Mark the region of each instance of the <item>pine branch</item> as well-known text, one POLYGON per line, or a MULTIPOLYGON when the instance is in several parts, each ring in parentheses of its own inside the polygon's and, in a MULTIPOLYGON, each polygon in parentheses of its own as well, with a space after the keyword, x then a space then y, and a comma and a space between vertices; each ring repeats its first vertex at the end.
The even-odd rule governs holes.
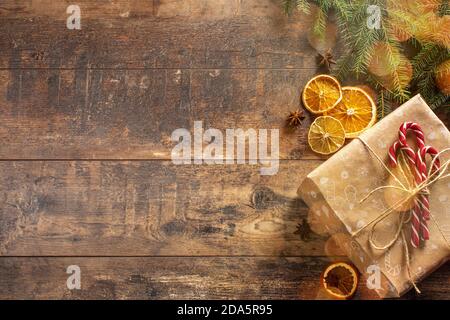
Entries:
MULTIPOLYGON (((435 83, 436 69, 442 63, 450 59, 450 50, 431 43, 427 43, 422 46, 422 48, 412 61, 414 68, 413 84, 416 86, 418 92, 420 92, 425 99, 434 101, 433 105, 437 108, 443 98, 440 96, 442 95, 436 87, 435 83)), ((441 72, 446 72, 444 68, 441 72)))
POLYGON ((297 9, 307 14, 311 13, 310 12, 310 5, 308 1, 306 0, 297 0, 296 3, 296 5, 297 9))
POLYGON ((394 66, 393 67, 391 74, 393 78, 393 91, 396 97, 399 102, 403 102, 410 98, 410 92, 404 86, 409 83, 408 72, 408 63, 405 56, 399 53, 401 49, 399 47, 398 43, 394 41, 386 42, 386 52, 390 66, 394 66))
POLYGON ((305 13, 308 14, 310 13, 310 5, 308 1, 306 0, 283 0, 283 8, 286 14, 290 14, 296 9, 305 13))
POLYGON ((341 46, 344 51, 339 59, 333 73, 338 78, 342 80, 355 77, 367 81, 379 92, 378 103, 379 113, 382 117, 389 113, 395 106, 411 97, 412 93, 421 93, 430 103, 433 108, 443 107, 449 109, 449 97, 439 92, 435 83, 436 71, 439 64, 450 59, 450 40, 443 15, 450 15, 449 0, 430 0, 417 2, 414 10, 406 9, 403 2, 390 0, 389 12, 386 6, 386 0, 360 0, 356 1, 344 0, 284 0, 285 11, 299 10, 305 12, 309 11, 310 4, 314 3, 319 8, 314 19, 313 30, 316 37, 324 37, 330 12, 334 12, 340 36, 341 46), (374 54, 380 54, 379 47, 380 43, 387 46, 381 49, 389 75, 388 78, 378 78, 370 73, 368 69, 374 54), (367 22, 368 15, 367 9, 369 5, 378 5, 381 10, 381 29, 368 29, 367 22), (410 60, 404 55, 404 43, 399 43, 403 39, 407 39, 406 44, 411 45, 417 49, 418 53, 410 60), (378 52, 374 52, 375 47, 378 52))
POLYGON ((352 57, 353 63, 351 70, 357 77, 366 73, 368 64, 372 56, 374 44, 378 38, 378 30, 367 28, 367 5, 363 0, 352 7, 352 21, 347 31, 347 41, 346 46, 353 49, 350 54, 352 57))
POLYGON ((313 24, 313 28, 312 29, 315 36, 319 38, 324 38, 325 36, 327 20, 327 12, 321 8, 320 7, 318 11, 317 11, 315 20, 313 24))
POLYGON ((357 77, 362 74, 365 74, 367 70, 367 67, 372 57, 373 52, 373 48, 378 37, 376 31, 372 30, 366 32, 361 32, 358 36, 354 44, 354 48, 353 65, 352 69, 355 73, 357 77))
POLYGON ((339 0, 333 0, 335 1, 330 1, 332 2, 332 6, 335 10, 338 16, 345 21, 348 22, 350 21, 352 14, 352 2, 343 1, 339 0))
POLYGON ((351 55, 347 54, 345 54, 338 59, 336 63, 336 67, 333 71, 333 75, 341 81, 345 80, 346 76, 351 73, 353 63, 351 55))
POLYGON ((427 102, 432 110, 435 110, 441 107, 446 106, 448 111, 449 109, 450 111, 450 96, 448 95, 443 94, 439 92, 440 93, 437 93, 431 97, 424 97, 427 102))
POLYGON ((314 0, 314 1, 317 5, 319 7, 324 11, 327 12, 332 8, 332 0, 314 0))
POLYGON ((437 45, 432 43, 424 43, 421 49, 412 60, 414 68, 414 77, 419 77, 423 73, 430 69, 430 67, 437 65, 436 61, 440 62, 446 60, 442 55, 450 57, 448 50, 437 45), (442 51, 447 51, 447 55, 446 53, 442 51))
POLYGON ((285 13, 285 14, 290 15, 294 9, 294 5, 295 0, 283 0, 282 2, 282 6, 285 13))
POLYGON ((448 0, 444 0, 439 7, 438 12, 439 16, 450 15, 450 1, 448 0))

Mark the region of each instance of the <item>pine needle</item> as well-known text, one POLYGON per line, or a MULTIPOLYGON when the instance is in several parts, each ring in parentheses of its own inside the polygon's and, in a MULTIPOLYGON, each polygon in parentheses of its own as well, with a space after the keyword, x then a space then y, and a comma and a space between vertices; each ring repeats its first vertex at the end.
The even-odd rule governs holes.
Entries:
POLYGON ((285 11, 289 13, 295 10, 310 12, 310 4, 314 3, 319 8, 314 19, 313 30, 316 37, 324 37, 329 19, 329 15, 333 14, 339 31, 342 50, 333 73, 341 81, 350 78, 356 78, 372 85, 379 92, 378 101, 379 115, 383 117, 393 110, 394 106, 407 100, 414 94, 419 93, 430 102, 431 108, 442 108, 449 109, 449 97, 441 93, 436 86, 435 79, 438 67, 443 68, 440 72, 449 72, 450 63, 444 67, 439 67, 444 61, 450 60, 450 33, 445 15, 450 15, 450 9, 449 0, 430 0, 416 2, 414 9, 405 6, 403 1, 390 0, 388 11, 385 0, 360 0, 356 1, 344 0, 283 0, 285 11), (387 48, 385 53, 386 69, 389 73, 389 83, 384 79, 379 79, 370 73, 369 66, 373 58, 375 45, 385 43, 387 48), (367 9, 371 4, 379 7, 381 11, 381 28, 372 30, 367 24, 368 13, 367 9), (412 57, 407 58, 404 51, 405 43, 414 47, 418 52, 412 57), (406 42, 401 43, 404 38, 406 42))

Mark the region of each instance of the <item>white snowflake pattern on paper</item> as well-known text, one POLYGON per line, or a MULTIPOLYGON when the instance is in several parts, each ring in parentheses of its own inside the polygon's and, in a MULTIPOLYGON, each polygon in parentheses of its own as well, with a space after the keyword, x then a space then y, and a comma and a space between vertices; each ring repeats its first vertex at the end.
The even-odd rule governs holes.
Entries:
POLYGON ((404 118, 405 116, 405 115, 404 111, 400 110, 397 110, 396 113, 397 117, 400 118, 404 118))
POLYGON ((368 167, 363 167, 365 166, 359 168, 359 173, 360 175, 365 177, 366 176, 368 175, 369 171, 367 168, 368 167))
POLYGON ((444 235, 447 239, 450 238, 450 224, 444 224, 440 226, 441 228, 441 230, 444 235))
POLYGON ((357 223, 357 229, 359 229, 363 228, 366 224, 367 223, 363 220, 358 220, 357 223))
POLYGON ((418 266, 416 270, 414 272, 415 278, 421 278, 425 273, 424 268, 423 268, 420 266, 418 266))
POLYGON ((387 148, 387 143, 384 141, 380 139, 378 142, 378 146, 383 149, 387 148))
POLYGON ((377 199, 373 199, 372 198, 371 203, 373 207, 374 208, 381 211, 385 210, 386 208, 385 204, 381 201, 377 199))
POLYGON ((435 140, 436 138, 436 133, 437 132, 433 131, 429 133, 427 137, 427 139, 431 140, 435 140))
POLYGON ((341 178, 344 179, 348 179, 349 175, 348 171, 345 170, 341 172, 341 178))
POLYGON ((431 255, 435 253, 435 252, 438 248, 439 247, 435 244, 434 243, 430 244, 428 242, 430 241, 427 241, 426 245, 425 243, 425 250, 423 250, 424 253, 428 255, 431 255))
POLYGON ((345 200, 348 205, 349 210, 353 210, 357 201, 357 192, 356 188, 352 185, 351 184, 347 186, 346 186, 344 190, 346 200, 345 200))

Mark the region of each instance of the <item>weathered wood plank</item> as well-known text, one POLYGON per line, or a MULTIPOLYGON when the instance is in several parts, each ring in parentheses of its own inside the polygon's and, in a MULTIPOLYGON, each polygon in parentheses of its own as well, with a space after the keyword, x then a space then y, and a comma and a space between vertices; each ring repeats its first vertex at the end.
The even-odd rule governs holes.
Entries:
POLYGON ((77 1, 81 9, 81 30, 69 30, 66 26, 66 9, 69 2, 43 1, 31 1, 20 4, 14 1, 7 1, 0 10, 0 22, 2 29, 0 36, 0 68, 189 68, 310 68, 314 66, 315 53, 308 43, 306 37, 312 18, 298 14, 287 18, 280 8, 280 3, 268 0, 226 1, 207 0, 175 1, 170 0, 152 1, 141 0, 133 2, 121 1, 112 3, 108 1, 77 1))
POLYGON ((0 188, 0 245, 1 255, 16 256, 42 256, 175 255, 296 255, 323 255, 324 247, 323 238, 311 232, 306 225, 307 207, 296 195, 297 188, 305 176, 321 161, 282 161, 277 176, 261 176, 258 165, 175 165, 167 161, 109 162, 57 161, 28 161, 0 162, 0 174, 2 181, 0 188))
POLYGON ((0 70, 0 136, 0 159, 171 159, 171 150, 177 144, 170 139, 173 131, 179 128, 186 128, 192 132, 195 120, 203 121, 204 128, 218 128, 225 134, 225 129, 280 129, 280 155, 281 159, 318 158, 307 146, 306 138, 310 117, 306 119, 302 126, 294 130, 287 127, 286 118, 290 111, 300 108, 300 90, 314 73, 295 70, 233 70, 223 69, 183 70, 179 69, 145 70, 15 70, 0 70))
MULTIPOLYGON (((155 15, 155 8, 159 8, 153 0, 116 0, 112 2, 107 0, 82 0, 74 2, 69 0, 61 0, 57 1, 47 0, 29 0, 25 1, 9 0, 2 0, 0 8, 0 18, 4 19, 33 18, 41 16, 58 20, 66 20, 69 14, 66 14, 67 7, 74 4, 79 6, 83 17, 90 18, 105 18, 118 17, 127 18, 130 14, 145 17, 150 17, 155 15)), ((183 6, 175 5, 172 12, 183 11, 183 6)), ((164 2, 175 4, 178 2, 170 0, 164 2)))
MULTIPOLYGON (((70 258, 26 258, 0 258, 0 299, 177 299, 327 299, 327 295, 320 289, 320 276, 326 265, 331 262, 330 258, 292 257, 287 258, 267 257, 203 257, 197 258, 189 257, 91 258, 82 257, 70 258), (66 270, 69 265, 78 265, 81 270, 81 290, 68 290, 66 284, 67 277, 66 270)), ((427 299, 449 299, 448 293, 450 282, 450 265, 446 264, 419 284, 423 293, 419 296, 410 291, 402 298, 427 299)), ((365 278, 362 277, 355 299, 377 299, 376 294, 365 286, 365 278)))
POLYGON ((314 298, 318 288, 320 273, 326 262, 324 259, 298 258, 223 258, 219 257, 201 258, 182 257, 114 258, 83 258, 0 258, 0 298, 63 299, 184 299, 275 298, 314 298), (66 270, 69 265, 78 265, 81 270, 81 290, 68 290, 66 286, 67 275, 66 270))

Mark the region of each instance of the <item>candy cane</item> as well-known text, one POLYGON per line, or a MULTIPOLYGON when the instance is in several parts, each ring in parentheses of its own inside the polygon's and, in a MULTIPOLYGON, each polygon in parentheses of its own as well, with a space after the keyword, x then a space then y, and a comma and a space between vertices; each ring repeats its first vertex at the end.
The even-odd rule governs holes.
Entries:
MULTIPOLYGON (((404 151, 405 155, 414 171, 414 175, 416 183, 419 184, 423 181, 423 176, 420 168, 422 168, 422 163, 418 166, 416 161, 420 161, 418 154, 410 147, 409 147, 406 139, 408 130, 411 130, 414 134, 416 138, 416 143, 421 151, 424 147, 425 141, 423 131, 417 123, 411 122, 404 122, 399 129, 399 139, 389 148, 389 156, 392 167, 398 165, 397 158, 398 149, 404 151)), ((425 238, 429 235, 427 225, 422 223, 424 219, 422 217, 422 206, 416 198, 414 201, 414 206, 411 211, 412 212, 411 227, 412 231, 411 236, 411 243, 414 247, 418 247, 420 244, 420 237, 423 231, 425 238)))
POLYGON ((407 159, 411 165, 416 165, 416 154, 412 148, 407 145, 402 145, 400 141, 396 141, 390 148, 389 151, 389 155, 391 166, 393 167, 397 166, 398 162, 397 161, 397 154, 398 150, 404 150, 407 157, 407 159))
MULTIPOLYGON (((429 232, 427 222, 430 218, 429 200, 429 196, 426 194, 420 194, 420 202, 422 210, 421 234, 425 241, 429 239, 429 232)), ((434 158, 439 153, 436 149, 430 146, 425 146, 419 150, 417 154, 418 155, 417 160, 418 158, 417 165, 421 174, 422 182, 428 178, 428 173, 425 158, 426 154, 430 154, 434 158)), ((438 158, 433 161, 432 173, 440 168, 440 161, 438 158)))
MULTIPOLYGON (((427 147, 422 148, 420 153, 421 159, 424 159, 426 155, 427 154, 431 155, 432 159, 434 159, 437 155, 439 153, 438 150, 433 147, 429 146, 425 146, 427 147)), ((432 173, 440 169, 440 159, 438 158, 434 160, 433 165, 432 173)), ((425 170, 426 168, 426 164, 424 168, 425 170)), ((425 172, 427 175, 426 169, 425 172)))
POLYGON ((411 122, 407 122, 403 123, 399 130, 399 140, 402 145, 407 145, 406 137, 407 133, 408 130, 412 130, 414 133, 416 137, 416 141, 418 145, 418 148, 421 149, 425 146, 425 141, 424 134, 421 128, 417 123, 411 122))
POLYGON ((425 139, 424 134, 421 128, 417 123, 411 122, 404 122, 400 128, 399 133, 399 141, 403 148, 402 148, 406 153, 409 160, 414 169, 415 173, 415 179, 417 184, 420 184, 422 180, 422 173, 417 165, 418 160, 418 155, 413 149, 408 146, 406 138, 408 130, 410 130, 414 133, 418 150, 422 150, 425 145, 425 139))

